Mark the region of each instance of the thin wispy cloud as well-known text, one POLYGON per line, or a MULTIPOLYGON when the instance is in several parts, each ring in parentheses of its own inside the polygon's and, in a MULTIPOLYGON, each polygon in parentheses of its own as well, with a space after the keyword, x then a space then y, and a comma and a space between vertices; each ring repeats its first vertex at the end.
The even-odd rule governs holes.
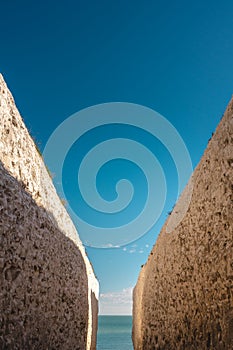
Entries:
POLYGON ((107 245, 106 243, 106 248, 110 248, 114 247, 113 244, 109 243, 107 245))
POLYGON ((131 254, 136 252, 136 249, 130 249, 129 252, 131 254))
POLYGON ((101 292, 99 301, 100 307, 100 314, 108 314, 115 315, 119 314, 124 315, 128 315, 132 313, 132 295, 133 287, 129 287, 122 290, 118 292, 114 292, 102 293, 101 292))
POLYGON ((128 252, 130 254, 136 253, 140 253, 140 254, 144 253, 144 251, 143 247, 140 248, 139 246, 137 250, 137 245, 135 244, 133 245, 131 245, 130 248, 127 249, 125 246, 122 250, 125 252, 128 252))

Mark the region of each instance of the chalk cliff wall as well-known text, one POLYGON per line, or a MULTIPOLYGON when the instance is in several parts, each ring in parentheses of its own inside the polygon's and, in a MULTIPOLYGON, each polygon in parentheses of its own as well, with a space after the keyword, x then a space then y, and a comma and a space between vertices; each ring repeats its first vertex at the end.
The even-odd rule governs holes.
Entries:
POLYGON ((181 197, 159 235, 158 239, 140 273, 133 295, 133 340, 135 350, 174 349, 225 349, 233 349, 233 101, 232 99, 203 156, 193 175, 193 193, 189 208, 185 216, 178 226, 170 234, 166 232, 167 225, 171 226, 182 207, 186 195, 187 189, 181 197))
POLYGON ((96 339, 98 303, 98 284, 87 256, 73 224, 58 196, 41 157, 37 151, 36 147, 26 128, 16 107, 12 96, 0 74, 0 205, 0 349, 11 349, 96 349, 96 339))

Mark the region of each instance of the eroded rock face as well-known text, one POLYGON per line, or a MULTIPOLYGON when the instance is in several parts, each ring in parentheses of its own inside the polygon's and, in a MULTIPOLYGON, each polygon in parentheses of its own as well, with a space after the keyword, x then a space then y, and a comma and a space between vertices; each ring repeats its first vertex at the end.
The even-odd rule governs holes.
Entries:
POLYGON ((171 216, 166 222, 150 255, 147 262, 141 270, 133 295, 133 340, 135 350, 170 349, 233 349, 233 99, 227 109, 199 164, 193 173, 193 192, 190 206, 185 216, 178 226, 168 234, 166 229, 174 219, 178 210, 182 207, 182 195, 179 202, 175 207, 171 216))
POLYGON ((12 97, 1 75, 0 78, 0 161, 0 310, 0 348, 9 349, 95 349, 96 341, 98 302, 98 282, 95 277, 90 263, 74 226, 56 192, 42 159, 19 114, 12 97))

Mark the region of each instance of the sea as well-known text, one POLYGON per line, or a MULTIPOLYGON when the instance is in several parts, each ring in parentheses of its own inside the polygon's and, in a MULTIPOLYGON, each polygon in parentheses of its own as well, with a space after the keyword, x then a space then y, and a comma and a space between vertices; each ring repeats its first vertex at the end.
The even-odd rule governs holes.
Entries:
POLYGON ((98 319, 97 347, 97 350, 133 350, 133 346, 131 337, 132 329, 132 316, 99 316, 98 319))

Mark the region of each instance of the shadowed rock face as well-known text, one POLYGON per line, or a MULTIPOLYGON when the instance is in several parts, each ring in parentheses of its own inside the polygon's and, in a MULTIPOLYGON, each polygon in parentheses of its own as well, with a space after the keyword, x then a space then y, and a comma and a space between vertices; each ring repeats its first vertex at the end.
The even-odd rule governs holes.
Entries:
POLYGON ((98 283, 95 277, 90 263, 74 226, 65 209, 56 193, 50 177, 38 152, 15 106, 14 101, 2 77, 0 76, 0 174, 0 349, 95 349, 96 341, 98 302, 98 283))
POLYGON ((233 99, 227 109, 199 164, 193 173, 193 191, 191 203, 185 216, 178 226, 170 233, 165 232, 169 221, 175 218, 175 212, 182 208, 182 196, 163 228, 145 266, 141 270, 133 295, 133 341, 135 350, 170 349, 223 349, 233 349, 233 99))
POLYGON ((88 284, 85 263, 77 246, 58 229, 45 210, 37 205, 21 184, 6 171, 1 164, 0 169, 0 189, 1 193, 0 200, 1 215, 0 222, 0 252, 1 256, 0 293, 1 306, 0 333, 0 349, 85 349, 86 345, 88 318, 88 284))

